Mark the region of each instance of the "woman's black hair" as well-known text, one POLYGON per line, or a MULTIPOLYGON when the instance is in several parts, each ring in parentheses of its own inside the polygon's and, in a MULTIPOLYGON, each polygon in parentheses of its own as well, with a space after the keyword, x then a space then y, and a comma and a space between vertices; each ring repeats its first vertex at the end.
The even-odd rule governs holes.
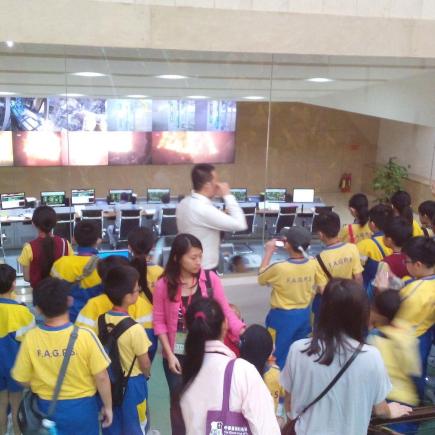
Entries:
POLYGON ((222 331, 222 327, 225 317, 222 309, 219 303, 212 298, 200 298, 188 307, 186 315, 186 325, 188 332, 185 344, 185 354, 182 373, 183 385, 183 393, 193 381, 199 372, 203 362, 205 351, 205 342, 208 340, 217 340, 221 338, 222 331))
POLYGON ((266 363, 273 350, 273 340, 268 330, 263 326, 256 324, 249 326, 240 338, 240 357, 246 360, 255 366, 260 375, 263 376, 265 369, 266 363))
POLYGON ((347 338, 353 339, 363 344, 368 324, 369 314, 369 303, 366 291, 362 287, 362 286, 353 280, 347 279, 332 279, 327 285, 323 293, 318 322, 314 328, 312 338, 307 348, 302 351, 310 356, 315 354, 317 357, 316 362, 325 365, 330 365, 334 359, 335 356, 345 349, 351 349, 352 347, 347 338))
POLYGON ((402 248, 402 252, 410 258, 412 262, 420 262, 429 268, 435 266, 435 241, 432 239, 428 239, 422 236, 420 237, 414 237, 409 240, 402 248))
POLYGON ((408 192, 404 191, 397 191, 392 195, 391 199, 391 203, 393 207, 397 212, 400 216, 404 218, 411 224, 413 223, 413 211, 411 207, 411 197, 408 192))
POLYGON ((357 193, 352 196, 349 201, 348 205, 355 210, 356 218, 358 222, 357 223, 362 227, 366 225, 369 220, 369 206, 368 199, 366 195, 361 193, 357 193))
POLYGON ((154 245, 154 235, 148 228, 140 227, 129 232, 128 237, 128 242, 133 254, 133 258, 130 263, 139 273, 139 284, 141 288, 148 300, 153 304, 153 295, 148 285, 147 276, 147 257, 149 253, 154 245))
POLYGON ((432 222, 435 216, 435 201, 429 200, 423 202, 419 205, 418 210, 419 214, 423 216, 427 216, 432 222))
POLYGON ((45 234, 45 237, 41 241, 42 254, 39 266, 40 268, 41 279, 48 277, 55 259, 55 244, 54 240, 51 236, 51 233, 57 222, 57 218, 56 213, 52 207, 44 205, 36 208, 32 217, 32 222, 38 230, 45 234))
POLYGON ((175 301, 179 285, 180 271, 181 273, 180 262, 182 257, 192 248, 197 248, 203 250, 200 240, 191 234, 183 233, 176 236, 173 242, 167 263, 163 275, 167 279, 168 294, 171 301, 175 301))

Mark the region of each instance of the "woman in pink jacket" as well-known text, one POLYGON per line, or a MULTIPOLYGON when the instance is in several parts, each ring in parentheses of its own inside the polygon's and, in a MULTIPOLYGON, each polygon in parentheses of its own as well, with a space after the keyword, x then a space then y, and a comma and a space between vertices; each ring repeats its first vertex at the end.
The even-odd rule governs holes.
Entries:
POLYGON ((159 337, 163 350, 163 365, 171 397, 171 423, 173 435, 181 435, 185 433, 183 421, 178 416, 176 403, 182 382, 181 374, 184 356, 184 345, 187 334, 185 317, 188 306, 193 302, 203 297, 212 297, 220 304, 227 319, 230 332, 238 338, 245 326, 230 308, 218 276, 213 272, 207 272, 201 269, 202 252, 203 252, 201 243, 195 236, 188 234, 179 234, 175 239, 162 278, 157 281, 154 293, 153 320, 155 334, 159 337))

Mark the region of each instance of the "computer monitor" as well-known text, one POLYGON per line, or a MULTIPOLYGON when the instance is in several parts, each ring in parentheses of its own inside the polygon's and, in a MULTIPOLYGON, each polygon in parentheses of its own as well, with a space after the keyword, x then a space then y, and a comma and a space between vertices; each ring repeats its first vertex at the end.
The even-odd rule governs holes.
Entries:
POLYGON ((152 203, 160 203, 163 195, 170 195, 170 189, 161 189, 149 188, 151 189, 147 189, 147 202, 152 203))
POLYGON ((283 188, 269 188, 265 189, 265 201, 270 202, 279 202, 281 203, 286 202, 286 197, 287 189, 283 188))
POLYGON ((247 188, 235 188, 230 190, 232 195, 234 195, 235 198, 237 202, 246 202, 248 201, 247 188))
POLYGON ((296 188, 293 191, 293 202, 298 203, 313 203, 314 201, 314 189, 296 188))
POLYGON ((66 202, 65 193, 64 191, 47 191, 45 192, 41 192, 41 204, 49 206, 65 206, 66 202))
POLYGON ((111 189, 110 188, 108 197, 109 199, 109 204, 118 203, 121 201, 121 195, 125 193, 128 202, 131 202, 132 198, 133 190, 131 189, 111 189))
POLYGON ((114 255, 123 257, 127 259, 129 259, 129 250, 127 249, 123 250, 110 250, 100 251, 98 252, 98 256, 100 259, 104 259, 110 256, 114 255))
POLYGON ((1 208, 4 210, 10 209, 25 208, 26 204, 25 195, 24 191, 20 193, 7 193, 1 194, 1 208))
POLYGON ((71 205, 81 205, 94 204, 95 202, 95 189, 74 189, 72 190, 71 199, 71 205))

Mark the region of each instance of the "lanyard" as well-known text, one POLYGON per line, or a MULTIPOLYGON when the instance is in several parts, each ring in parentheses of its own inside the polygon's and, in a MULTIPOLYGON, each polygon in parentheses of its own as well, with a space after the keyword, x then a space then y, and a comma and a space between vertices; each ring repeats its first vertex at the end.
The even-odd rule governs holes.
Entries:
POLYGON ((181 288, 180 286, 179 295, 180 305, 179 307, 181 311, 183 318, 183 322, 185 325, 185 320, 187 309, 190 306, 194 293, 199 290, 199 279, 195 291, 193 291, 194 287, 195 279, 193 276, 192 281, 192 285, 190 293, 188 297, 187 305, 185 306, 183 302, 183 298, 181 288))

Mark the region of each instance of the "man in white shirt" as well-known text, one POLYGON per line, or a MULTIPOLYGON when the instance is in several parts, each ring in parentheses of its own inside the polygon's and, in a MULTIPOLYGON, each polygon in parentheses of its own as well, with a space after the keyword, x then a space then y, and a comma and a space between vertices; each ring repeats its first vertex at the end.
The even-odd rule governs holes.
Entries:
POLYGON ((201 241, 203 248, 203 258, 202 265, 204 269, 214 269, 218 267, 219 259, 220 231, 243 231, 247 229, 246 219, 243 211, 230 191, 230 187, 227 183, 219 182, 214 166, 207 164, 199 164, 194 166, 191 174, 193 189, 192 194, 181 201, 177 208, 176 215, 178 229, 179 233, 189 233, 195 236, 201 241), (225 213, 217 209, 213 204, 211 199, 216 196, 221 196, 225 203, 226 212, 225 213))

